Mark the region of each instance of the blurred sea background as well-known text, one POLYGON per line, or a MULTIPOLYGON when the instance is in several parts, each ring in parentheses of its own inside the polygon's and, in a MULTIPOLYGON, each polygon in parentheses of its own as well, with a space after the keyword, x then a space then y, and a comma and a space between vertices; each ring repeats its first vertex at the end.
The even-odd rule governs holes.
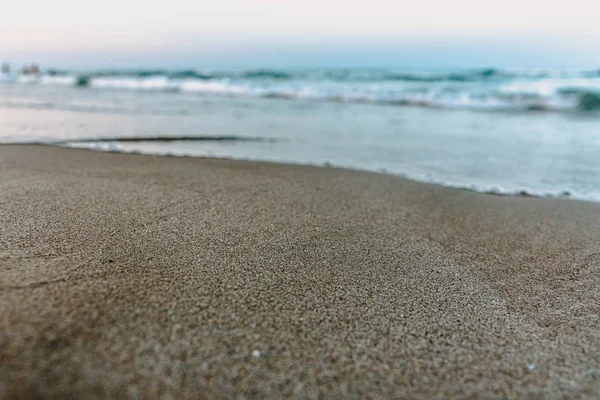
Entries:
POLYGON ((397 174, 417 180, 485 192, 568 197, 600 201, 600 70, 507 68, 458 69, 326 68, 226 68, 174 70, 110 69, 12 71, 6 66, 0 77, 0 143, 42 143, 114 151, 183 156, 203 156, 337 166, 397 174))

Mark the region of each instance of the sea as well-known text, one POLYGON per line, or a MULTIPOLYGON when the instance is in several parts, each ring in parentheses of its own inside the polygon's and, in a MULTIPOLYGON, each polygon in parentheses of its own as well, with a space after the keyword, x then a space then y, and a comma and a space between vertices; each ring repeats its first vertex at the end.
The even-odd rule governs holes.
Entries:
POLYGON ((67 70, 43 69, 37 75, 6 72, 0 75, 0 143, 38 143, 98 150, 176 156, 213 157, 334 166, 399 175, 415 180, 494 194, 564 197, 600 202, 600 70, 570 70, 498 68, 470 69, 314 68, 262 69, 232 68, 182 70, 139 69, 119 70, 67 70))

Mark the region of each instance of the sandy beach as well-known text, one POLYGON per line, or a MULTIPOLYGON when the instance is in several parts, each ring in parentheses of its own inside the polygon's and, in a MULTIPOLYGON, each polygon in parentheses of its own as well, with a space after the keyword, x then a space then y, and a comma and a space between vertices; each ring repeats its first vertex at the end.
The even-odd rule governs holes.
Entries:
POLYGON ((45 146, 0 145, 0 398, 229 398, 233 397, 370 398, 600 398, 600 204, 563 199, 492 196, 409 181, 398 177, 339 169, 227 160, 159 157, 97 152, 45 146))

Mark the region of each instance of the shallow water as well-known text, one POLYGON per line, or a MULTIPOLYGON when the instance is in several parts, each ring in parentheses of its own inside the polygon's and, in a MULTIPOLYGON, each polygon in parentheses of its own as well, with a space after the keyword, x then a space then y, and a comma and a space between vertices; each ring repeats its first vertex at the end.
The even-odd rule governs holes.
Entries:
POLYGON ((600 86, 600 77, 591 72, 521 71, 517 74, 499 70, 486 77, 481 71, 429 72, 404 74, 397 71, 329 70, 285 72, 235 70, 227 76, 179 77, 161 71, 150 77, 119 73, 92 75, 84 87, 76 86, 77 74, 36 78, 6 77, 0 85, 0 142, 59 142, 64 145, 143 153, 225 157, 313 164, 329 163, 340 166, 401 174, 415 179, 483 191, 560 195, 568 192, 571 197, 600 201, 600 114, 593 109, 593 95, 600 86), (428 100, 411 102, 401 99, 420 84, 428 100), (131 141, 135 139, 165 137, 218 138, 223 140, 131 141), (586 100, 590 109, 582 109, 582 98, 586 100), (105 141, 122 137, 130 141, 105 141), (267 140, 238 140, 246 138, 267 140))

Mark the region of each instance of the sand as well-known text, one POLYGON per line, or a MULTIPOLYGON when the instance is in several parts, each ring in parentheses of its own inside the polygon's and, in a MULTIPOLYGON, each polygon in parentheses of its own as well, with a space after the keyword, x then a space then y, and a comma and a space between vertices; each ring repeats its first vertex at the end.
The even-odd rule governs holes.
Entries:
POLYGON ((0 398, 228 398, 232 397, 457 398, 598 398, 600 394, 600 204, 569 200, 494 196, 418 183, 391 176, 338 169, 225 160, 158 157, 103 153, 54 147, 0 145, 0 398))

